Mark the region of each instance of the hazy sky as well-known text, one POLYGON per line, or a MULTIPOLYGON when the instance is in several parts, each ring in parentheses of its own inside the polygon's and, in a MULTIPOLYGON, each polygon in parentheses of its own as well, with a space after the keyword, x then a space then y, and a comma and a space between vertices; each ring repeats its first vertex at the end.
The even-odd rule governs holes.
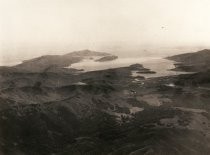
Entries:
POLYGON ((43 54, 52 54, 62 52, 68 52, 79 49, 87 48, 95 50, 112 51, 116 50, 124 52, 129 49, 135 51, 142 48, 179 47, 191 46, 196 47, 208 46, 210 43, 210 0, 0 0, 0 49, 1 59, 15 58, 35 56, 43 54))

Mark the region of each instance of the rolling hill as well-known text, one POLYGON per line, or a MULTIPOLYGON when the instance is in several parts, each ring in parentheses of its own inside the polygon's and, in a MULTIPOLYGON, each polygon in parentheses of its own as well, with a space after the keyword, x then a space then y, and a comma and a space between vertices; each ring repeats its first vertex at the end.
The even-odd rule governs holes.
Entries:
POLYGON ((176 70, 190 71, 195 72, 199 71, 204 71, 210 69, 210 50, 206 49, 200 51, 192 53, 187 53, 173 56, 169 57, 166 58, 172 60, 173 60, 177 62, 176 65, 176 70))

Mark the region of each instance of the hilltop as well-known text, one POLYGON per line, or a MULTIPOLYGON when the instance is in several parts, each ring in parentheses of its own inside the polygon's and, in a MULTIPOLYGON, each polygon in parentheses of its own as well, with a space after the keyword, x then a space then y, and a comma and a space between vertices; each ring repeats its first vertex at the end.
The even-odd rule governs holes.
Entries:
POLYGON ((169 57, 166 58, 172 60, 173 60, 177 62, 175 65, 176 65, 176 69, 174 70, 188 71, 195 72, 199 71, 204 71, 210 69, 210 51, 209 49, 205 49, 200 51, 192 53, 187 53, 173 56, 169 57))
POLYGON ((66 72, 71 73, 75 71, 74 69, 65 69, 65 67, 67 67, 74 63, 77 63, 85 59, 93 59, 91 58, 96 57, 100 60, 106 61, 110 61, 114 59, 106 59, 108 58, 117 57, 113 55, 108 53, 91 51, 92 50, 83 50, 81 51, 77 51, 69 53, 62 55, 46 55, 28 60, 23 61, 22 63, 15 66, 9 67, 0 67, 1 71, 9 71, 14 72, 12 71, 21 72, 37 73, 44 72, 66 72))

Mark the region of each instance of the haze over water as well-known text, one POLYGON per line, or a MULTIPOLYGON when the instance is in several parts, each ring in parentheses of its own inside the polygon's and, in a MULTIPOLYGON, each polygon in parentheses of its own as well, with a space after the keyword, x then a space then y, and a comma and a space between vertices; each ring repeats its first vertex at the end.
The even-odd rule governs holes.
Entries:
POLYGON ((172 71, 170 70, 174 68, 174 61, 169 60, 159 57, 139 57, 135 58, 119 58, 115 60, 111 61, 99 62, 95 61, 92 59, 85 59, 82 61, 71 65, 67 68, 74 68, 80 70, 82 69, 85 72, 91 71, 104 70, 112 68, 127 67, 133 64, 141 64, 146 68, 151 69, 151 71, 155 71, 157 73, 153 74, 147 74, 137 73, 137 71, 132 71, 132 76, 143 76, 146 78, 159 77, 164 76, 168 76, 181 74, 185 74, 185 72, 172 71))

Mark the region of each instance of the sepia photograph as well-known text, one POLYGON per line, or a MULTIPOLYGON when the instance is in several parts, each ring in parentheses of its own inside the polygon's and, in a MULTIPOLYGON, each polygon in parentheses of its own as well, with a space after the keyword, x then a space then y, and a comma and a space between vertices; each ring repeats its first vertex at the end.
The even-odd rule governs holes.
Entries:
POLYGON ((210 0, 204 0, 0 0, 0 155, 210 155, 210 0))

